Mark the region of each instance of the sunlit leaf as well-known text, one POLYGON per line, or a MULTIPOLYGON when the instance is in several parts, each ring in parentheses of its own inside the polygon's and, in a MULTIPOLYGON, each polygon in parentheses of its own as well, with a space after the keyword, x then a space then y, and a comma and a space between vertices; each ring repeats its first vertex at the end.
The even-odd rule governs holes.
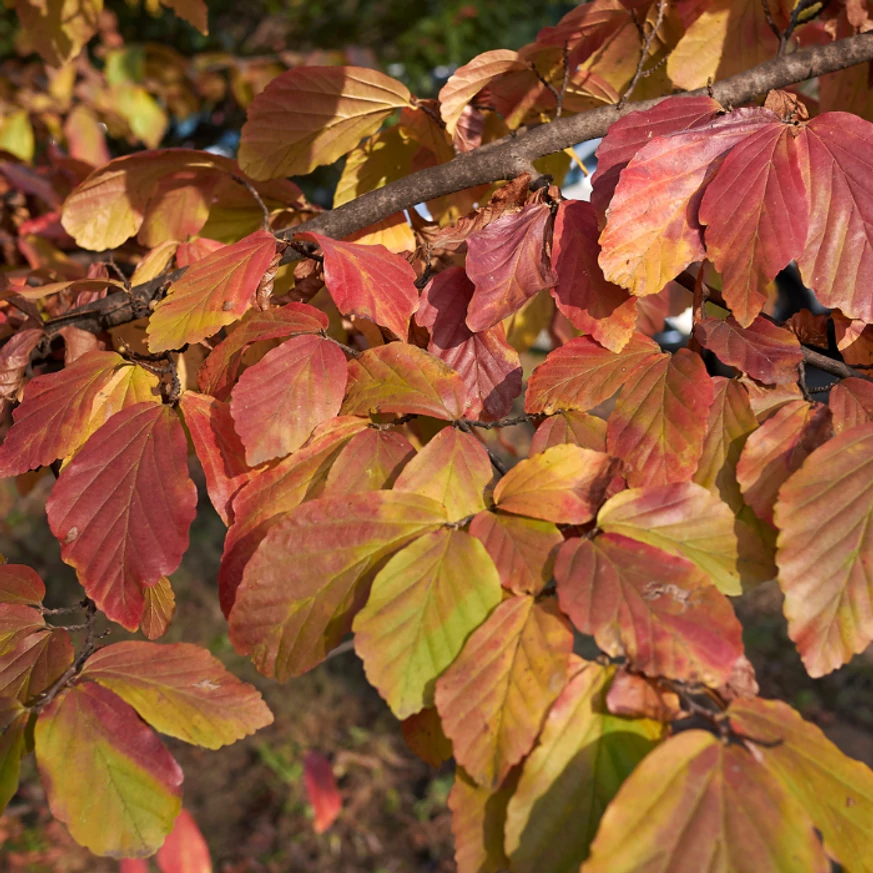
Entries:
POLYGON ((811 676, 821 676, 839 667, 873 642, 873 590, 869 567, 872 545, 870 520, 873 515, 873 481, 867 471, 873 463, 873 424, 868 423, 846 430, 813 451, 800 468, 782 485, 774 512, 775 525, 780 530, 776 560, 779 570, 779 583, 785 595, 784 611, 788 621, 788 630, 811 676))
POLYGON ((443 528, 424 535, 394 555, 375 577, 367 603, 354 619, 355 646, 369 680, 386 700, 396 716, 402 719, 432 704, 435 680, 456 658, 470 634, 480 625, 501 599, 500 581, 494 564, 481 542, 464 532, 443 528))
POLYGON ((546 418, 538 427, 531 440, 530 455, 539 453, 556 445, 571 444, 602 452, 606 452, 606 435, 607 425, 605 420, 584 412, 565 411, 546 418))
POLYGON ((158 304, 149 320, 147 331, 149 349, 154 353, 177 348, 209 337, 244 314, 275 252, 275 238, 265 231, 257 231, 239 242, 221 249, 189 267, 183 277, 171 285, 167 297, 158 304))
POLYGON ((653 488, 629 489, 611 497, 598 513, 597 524, 603 531, 623 535, 688 559, 707 574, 721 592, 732 595, 742 593, 737 567, 737 546, 733 512, 715 495, 694 483, 680 483, 653 488))
POLYGON ((452 740, 455 758, 477 784, 496 789, 510 770, 531 748, 547 711, 564 686, 572 644, 572 632, 552 601, 536 602, 530 597, 512 597, 499 606, 469 639, 459 657, 436 682, 436 703, 446 735, 452 740))
POLYGON ((628 484, 632 486, 651 486, 691 480, 701 457, 709 410, 714 398, 714 390, 702 359, 686 349, 681 349, 672 356, 662 356, 637 369, 623 387, 614 411, 608 420, 607 449, 610 454, 623 460, 628 484))
POLYGON ((655 869, 666 871, 695 870, 717 870, 726 873, 758 873, 765 868, 786 873, 826 873, 830 868, 809 816, 765 766, 741 745, 728 745, 708 731, 689 730, 672 737, 648 755, 628 777, 605 812, 591 848, 591 856, 581 869, 586 873, 627 873, 655 869))
POLYGON ((607 487, 616 471, 615 461, 604 453, 598 452, 572 445, 559 445, 521 461, 498 482, 494 492, 495 506, 502 511, 558 523, 581 524, 593 519, 605 495, 607 487))
POLYGON ((407 492, 377 491, 323 498, 299 506, 270 528, 247 565, 229 618, 231 639, 239 653, 250 654, 259 671, 282 681, 316 666, 342 640, 369 594, 370 582, 381 561, 417 537, 445 523, 445 508, 431 499, 407 492))
POLYGON ((476 333, 487 330, 518 310, 531 297, 542 289, 554 285, 556 278, 545 256, 546 235, 551 221, 551 213, 547 204, 528 204, 519 213, 506 213, 467 239, 468 252, 465 270, 475 286, 466 319, 467 326, 476 333))
POLYGON ((384 120, 397 109, 410 105, 411 94, 403 84, 376 70, 357 67, 300 66, 289 70, 273 79, 248 107, 248 120, 243 126, 239 154, 241 168, 253 178, 262 180, 309 173, 317 166, 330 164, 350 151, 362 138, 375 132, 384 120))
POLYGON ((439 358, 417 347, 403 343, 390 343, 386 345, 367 350, 349 362, 349 377, 347 395, 341 411, 346 414, 365 415, 373 413, 422 414, 445 420, 458 420, 467 406, 467 394, 459 375, 439 358))
POLYGON ((737 660, 743 656, 742 629, 727 598, 710 583, 705 574, 686 559, 620 535, 607 533, 592 540, 576 538, 569 540, 559 549, 554 568, 560 606, 581 633, 593 635, 599 647, 612 657, 625 657, 633 669, 645 674, 720 687, 729 680, 737 660))
POLYGON ((394 485, 395 490, 412 491, 434 499, 445 506, 449 520, 457 521, 485 509, 484 492, 492 478, 492 467, 486 451, 476 438, 455 428, 445 427, 403 468, 394 485))
POLYGON ((62 560, 74 567, 86 592, 107 616, 132 631, 138 627, 144 605, 142 588, 153 585, 177 568, 188 545, 188 529, 196 511, 197 493, 187 471, 187 442, 180 422, 171 407, 146 402, 133 405, 116 415, 90 438, 59 478, 47 503, 48 520, 53 533, 60 540, 62 560))
POLYGON ((646 719, 626 719, 606 712, 605 695, 613 670, 588 662, 569 682, 550 710, 538 745, 525 764, 519 784, 508 805, 506 828, 506 846, 512 870, 521 873, 576 873, 585 858, 603 812, 624 781, 661 736, 661 725, 646 719))
POLYGON ((333 464, 327 478, 324 494, 333 496, 363 491, 373 491, 392 487, 405 464, 415 456, 415 450, 408 440, 399 433, 368 428, 353 436, 341 450, 333 464))
POLYGON ((87 658, 82 675, 111 690, 137 711, 142 718, 160 732, 194 744, 214 749, 236 741, 271 723, 272 715, 255 689, 237 679, 206 649, 187 643, 163 644, 127 640, 108 646, 87 658))
MULTIPOLYGON (((175 14, 187 21, 204 35, 208 35, 208 7, 205 0, 160 0, 161 4, 173 10, 175 14)), ((164 870, 164 873, 175 873, 175 871, 164 870)), ((190 873, 201 873, 199 871, 191 870, 190 873)), ((185 873, 189 873, 186 869, 185 873)))
POLYGON ((828 399, 828 404, 833 414, 833 425, 835 433, 840 433, 855 426, 873 420, 873 383, 861 378, 849 378, 837 382, 831 389, 828 399))
POLYGON ((97 30, 103 4, 102 0, 15 0, 14 6, 22 28, 33 47, 49 65, 59 67, 77 55, 97 30))
POLYGON ((151 729, 146 726, 129 706, 109 691, 91 682, 84 682, 64 691, 40 714, 34 730, 37 762, 52 814, 67 825, 75 840, 97 854, 117 857, 151 855, 163 842, 181 808, 182 771, 151 729))

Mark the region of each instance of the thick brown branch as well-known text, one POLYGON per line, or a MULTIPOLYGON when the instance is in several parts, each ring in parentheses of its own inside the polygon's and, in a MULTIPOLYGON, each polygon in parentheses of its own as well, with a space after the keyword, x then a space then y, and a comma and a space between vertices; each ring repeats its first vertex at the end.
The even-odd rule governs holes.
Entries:
MULTIPOLYGON (((422 202, 483 184, 516 177, 527 170, 534 159, 560 151, 577 143, 604 136, 612 123, 630 112, 648 109, 660 102, 661 98, 630 104, 623 107, 609 106, 557 120, 484 146, 444 164, 417 172, 278 234, 281 239, 303 231, 314 231, 339 239, 402 210, 409 209, 422 202)), ((776 58, 712 86, 712 95, 725 106, 739 105, 773 89, 786 87, 820 75, 873 60, 873 35, 873 31, 776 58)), ((131 293, 116 292, 103 299, 48 323, 47 330, 52 335, 61 327, 71 325, 95 332, 133 320, 141 316, 166 282, 177 279, 182 271, 176 272, 133 289, 131 293)), ((289 247, 283 258, 283 264, 299 259, 300 255, 289 247)), ((708 90, 700 88, 686 96, 704 95, 708 90)))

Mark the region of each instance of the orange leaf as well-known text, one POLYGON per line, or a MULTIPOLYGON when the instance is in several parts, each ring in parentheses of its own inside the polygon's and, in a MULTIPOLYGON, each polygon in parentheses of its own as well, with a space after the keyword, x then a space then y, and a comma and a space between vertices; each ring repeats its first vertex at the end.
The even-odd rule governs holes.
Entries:
POLYGON ((61 543, 62 560, 74 567, 87 594, 108 617, 132 631, 138 627, 144 608, 143 587, 152 586, 177 568, 188 545, 188 528, 196 513, 197 492, 187 470, 187 441, 175 412, 169 407, 148 402, 136 404, 115 415, 91 437, 60 476, 46 505, 51 530, 61 543))
POLYGON ((306 174, 318 166, 330 164, 349 152, 362 138, 376 132, 384 119, 397 109, 410 106, 411 96, 407 88, 398 81, 375 70, 356 67, 333 67, 301 66, 287 71, 274 78, 248 107, 248 119, 243 127, 238 160, 244 172, 259 180, 306 174))
POLYGON ((861 378, 849 378, 837 382, 831 389, 828 399, 828 404, 832 411, 834 431, 838 434, 855 426, 873 420, 873 383, 861 378))
POLYGON ((212 873, 213 868, 208 847, 204 838, 194 819, 187 810, 182 809, 176 819, 173 829, 157 852, 155 858, 161 873, 212 873))
POLYGON ((327 476, 324 494, 334 496, 359 492, 390 489, 407 463, 415 457, 415 449, 405 437, 398 433, 368 428, 354 435, 340 451, 327 476))
POLYGON ((607 425, 605 420, 583 412, 565 411, 546 418, 538 427, 532 439, 529 454, 534 455, 556 445, 571 444, 601 452, 606 452, 606 437, 607 425))
POLYGON ((338 817, 342 809, 342 801, 330 763, 326 757, 317 751, 310 750, 305 754, 303 763, 304 775, 304 783, 309 801, 315 813, 313 826, 316 833, 321 834, 328 830, 338 817))

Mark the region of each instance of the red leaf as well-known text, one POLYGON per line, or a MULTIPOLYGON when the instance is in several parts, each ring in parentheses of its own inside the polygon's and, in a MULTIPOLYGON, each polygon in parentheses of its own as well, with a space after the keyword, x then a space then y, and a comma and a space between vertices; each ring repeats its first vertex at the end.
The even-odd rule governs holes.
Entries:
POLYGON ((219 399, 227 399, 241 365, 244 352, 255 342, 282 338, 298 333, 318 333, 328 328, 328 317, 322 312, 309 305, 293 302, 281 307, 275 307, 263 312, 254 310, 246 314, 230 335, 213 349, 201 366, 198 375, 198 386, 203 393, 212 395, 219 399))
POLYGON ((722 109, 721 104, 709 97, 681 97, 668 97, 649 110, 630 113, 610 126, 608 133, 597 149, 597 167, 591 178, 593 189, 590 201, 599 215, 604 215, 618 183, 621 172, 638 152, 651 140, 657 137, 698 127, 713 120, 722 109))
POLYGON ((190 813, 183 808, 176 819, 173 829, 157 852, 155 858, 161 873, 212 873, 213 868, 208 847, 200 830, 190 813))
POLYGON ((315 814, 313 828, 318 835, 328 830, 338 817, 342 808, 342 802, 330 762, 325 756, 311 749, 304 755, 304 782, 308 798, 315 814))
POLYGON ((415 271, 403 257, 392 253, 380 245, 362 245, 336 241, 317 233, 302 233, 299 238, 317 243, 323 251, 325 286, 342 314, 366 318, 389 330, 399 339, 406 340, 410 318, 418 309, 419 297, 415 284, 415 271))
POLYGON ((29 367, 31 354, 35 348, 47 335, 42 327, 28 327, 26 323, 6 341, 0 351, 0 398, 7 401, 15 399, 21 386, 26 368, 29 367))
POLYGON ((601 452, 606 452, 606 437, 607 425, 606 421, 594 415, 582 412, 567 411, 550 416, 539 425, 532 439, 529 454, 534 455, 556 445, 571 444, 601 452))
POLYGON ((188 545, 188 528, 196 513, 197 491, 187 471, 187 442, 180 422, 170 407, 147 402, 136 404, 115 415, 92 436, 61 475, 46 505, 51 532, 60 540, 62 560, 74 567, 87 594, 108 617, 132 631, 138 627, 144 609, 143 587, 154 585, 177 568, 188 545))
POLYGON ((495 507, 502 511, 558 523, 583 524, 594 518, 615 472, 615 462, 609 455, 571 445, 561 445, 521 461, 498 482, 494 492, 495 507))
POLYGON ((261 229, 232 245, 226 246, 189 267, 183 277, 171 285, 167 296, 157 306, 150 318, 147 330, 149 350, 154 353, 178 348, 210 337, 223 327, 241 318, 247 309, 254 294, 275 253, 276 241, 272 234, 261 229))
POLYGON ((0 603, 22 604, 35 606, 40 605, 45 595, 45 587, 39 575, 31 568, 25 565, 15 564, 1 564, 0 569, 0 603))
POLYGON ((450 741, 446 738, 442 730, 440 719, 435 707, 431 706, 423 709, 417 713, 408 717, 401 722, 401 729, 404 740, 411 751, 434 768, 439 768, 441 764, 452 756, 452 749, 450 741))
POLYGON ((504 326, 500 324, 479 333, 473 333, 466 324, 469 303, 474 293, 474 287, 461 267, 450 267, 437 275, 425 289, 415 322, 431 331, 427 350, 442 359, 460 375, 467 389, 469 401, 465 414, 469 417, 495 421, 511 412, 513 400, 522 392, 522 369, 517 351, 507 343, 504 326))
POLYGON ((544 362, 536 368, 529 381, 525 401, 525 411, 532 414, 550 414, 563 410, 587 411, 613 396, 626 381, 636 374, 638 369, 662 358, 659 347, 648 338, 636 333, 619 354, 609 351, 588 336, 578 337, 550 353, 544 362))
POLYGON ((468 238, 467 273, 475 286, 466 321, 470 330, 477 333, 488 329, 519 310, 528 299, 542 289, 553 286, 556 278, 548 264, 546 250, 551 214, 547 204, 529 204, 516 213, 505 214, 468 238))
POLYGON ((723 363, 737 368, 758 381, 768 384, 791 383, 797 381, 799 364, 804 360, 800 344, 795 334, 788 330, 778 327, 768 320, 758 317, 747 327, 742 327, 731 315, 725 319, 707 318, 695 326, 695 335, 699 342, 715 354, 723 363))
POLYGON ((189 391, 183 394, 180 400, 180 408, 205 475, 208 494, 213 505, 225 525, 229 525, 233 519, 231 502, 237 491, 251 479, 253 472, 245 462, 244 448, 234 428, 229 405, 211 397, 189 391))
POLYGON ((599 647, 612 657, 627 657, 632 668, 653 677, 662 677, 719 687, 728 681, 738 659, 743 658, 742 629, 727 598, 688 559, 670 555, 655 547, 615 534, 604 534, 592 540, 570 539, 560 547, 555 563, 559 604, 580 632, 594 636, 599 647))
POLYGON ((274 466, 259 473, 236 496, 233 503, 234 521, 227 532, 218 578, 220 604, 225 616, 229 614, 246 565, 270 528, 285 514, 297 506, 323 485, 331 466, 342 447, 352 436, 366 427, 366 421, 360 418, 340 417, 317 428, 307 445, 274 466))
POLYGON ((607 693, 606 701, 609 712, 616 715, 632 718, 648 718, 664 723, 674 721, 681 717, 682 710, 679 698, 675 693, 661 690, 658 683, 629 672, 623 667, 615 675, 607 693))
POLYGON ((230 407, 236 430, 246 450, 246 459, 250 467, 289 454, 304 444, 316 426, 338 414, 344 396, 348 371, 344 353, 334 341, 316 336, 300 336, 288 340, 265 355, 263 359, 246 370, 233 390, 230 407))
POLYGON ((23 703, 29 702, 45 691, 64 674, 73 662, 74 650, 68 633, 63 627, 50 630, 40 630, 19 638, 13 645, 5 645, 0 652, 0 698, 17 698, 23 703))
POLYGON ((739 110, 692 130, 655 138, 642 148, 623 171, 609 207, 609 216, 600 240, 602 250, 599 261, 607 279, 628 289, 637 296, 655 294, 693 262, 704 259, 703 229, 698 217, 698 211, 706 186, 722 156, 761 126, 777 120, 772 112, 758 107, 739 110))
POLYGON ((560 312, 566 316, 577 330, 589 335, 611 351, 620 352, 633 335, 637 317, 637 299, 630 296, 626 290, 606 281, 598 262, 600 251, 596 216, 591 204, 581 201, 565 201, 559 204, 555 222, 552 262, 557 280, 551 291, 560 312))
POLYGON ((349 362, 349 379, 346 399, 342 411, 347 414, 364 415, 375 413, 419 414, 446 420, 458 420, 467 406, 466 390, 460 376, 439 358, 417 347, 403 343, 391 343, 384 346, 369 349, 349 362))
POLYGON ((176 251, 176 263, 177 267, 188 267, 225 247, 225 244, 218 241, 206 238, 200 238, 189 241, 180 243, 176 251))
POLYGON ((833 435, 830 409, 824 404, 801 401, 785 404, 747 438, 737 465, 736 476, 746 502, 762 520, 772 523, 774 505, 780 488, 793 472, 799 469, 809 454, 833 435))
POLYGON ((329 495, 350 494, 355 492, 372 491, 391 488, 400 472, 415 455, 415 449, 405 437, 398 433, 368 428, 354 435, 341 450, 328 473, 324 494, 329 495))
POLYGON ((834 385, 830 392, 828 403, 832 411, 834 431, 838 434, 855 426, 873 420, 873 383, 861 378, 849 378, 841 381, 834 385))
POLYGON ((869 156, 873 147, 873 124, 845 112, 834 112, 821 115, 811 121, 806 128, 809 156, 810 200, 809 229, 805 249, 797 260, 805 284, 814 289, 823 305, 838 309, 851 318, 873 324, 873 295, 867 293, 873 285, 873 199, 869 196, 871 167, 869 156))
POLYGON ((26 386, 22 402, 13 412, 14 423, 0 447, 0 476, 13 476, 41 466, 47 466, 59 458, 67 458, 81 443, 82 434, 89 419, 93 402, 101 389, 109 380, 115 369, 124 363, 123 359, 113 352, 94 351, 85 355, 58 372, 35 377, 26 386))
POLYGON ((627 466, 625 473, 630 487, 660 485, 691 480, 701 456, 709 409, 715 396, 712 382, 700 357, 685 349, 680 349, 675 355, 656 358, 647 366, 638 367, 623 388, 615 409, 608 421, 607 446, 610 454, 623 460, 627 466))
POLYGON ((806 137, 801 128, 777 122, 754 131, 744 140, 733 147, 707 188, 700 206, 699 219, 706 226, 705 237, 707 254, 722 275, 724 298, 740 326, 749 327, 767 302, 767 284, 802 251, 807 235, 809 207, 803 175, 807 164, 806 137))

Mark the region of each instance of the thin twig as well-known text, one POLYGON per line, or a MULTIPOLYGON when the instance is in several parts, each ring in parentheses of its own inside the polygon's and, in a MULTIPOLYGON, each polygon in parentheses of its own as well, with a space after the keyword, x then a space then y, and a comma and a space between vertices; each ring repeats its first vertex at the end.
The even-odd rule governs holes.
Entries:
POLYGON ((255 200, 262 212, 263 220, 263 229, 267 232, 271 232, 270 221, 270 213, 260 194, 250 182, 241 176, 231 173, 231 179, 246 188, 255 200))
POLYGON ((668 0, 658 0, 658 9, 655 22, 649 34, 644 36, 641 57, 633 77, 627 89, 619 102, 618 106, 623 108, 628 101, 643 74, 644 67, 649 56, 650 49, 655 37, 660 30, 664 20, 668 6, 668 0))
MULTIPOLYGON (((485 443, 481 443, 488 454, 491 464, 501 477, 507 473, 507 467, 495 452, 485 443)), ((462 419, 454 423, 461 430, 471 435, 473 434, 471 425, 466 420, 462 419)))
POLYGON ((569 82, 570 75, 569 54, 569 43, 565 42, 562 48, 562 55, 563 73, 562 84, 558 96, 555 117, 556 120, 562 116, 564 102, 569 82))
POLYGON ((527 414, 526 414, 491 422, 477 420, 465 419, 460 420, 460 423, 468 427, 473 427, 487 430, 508 427, 533 422, 540 416, 527 414))

